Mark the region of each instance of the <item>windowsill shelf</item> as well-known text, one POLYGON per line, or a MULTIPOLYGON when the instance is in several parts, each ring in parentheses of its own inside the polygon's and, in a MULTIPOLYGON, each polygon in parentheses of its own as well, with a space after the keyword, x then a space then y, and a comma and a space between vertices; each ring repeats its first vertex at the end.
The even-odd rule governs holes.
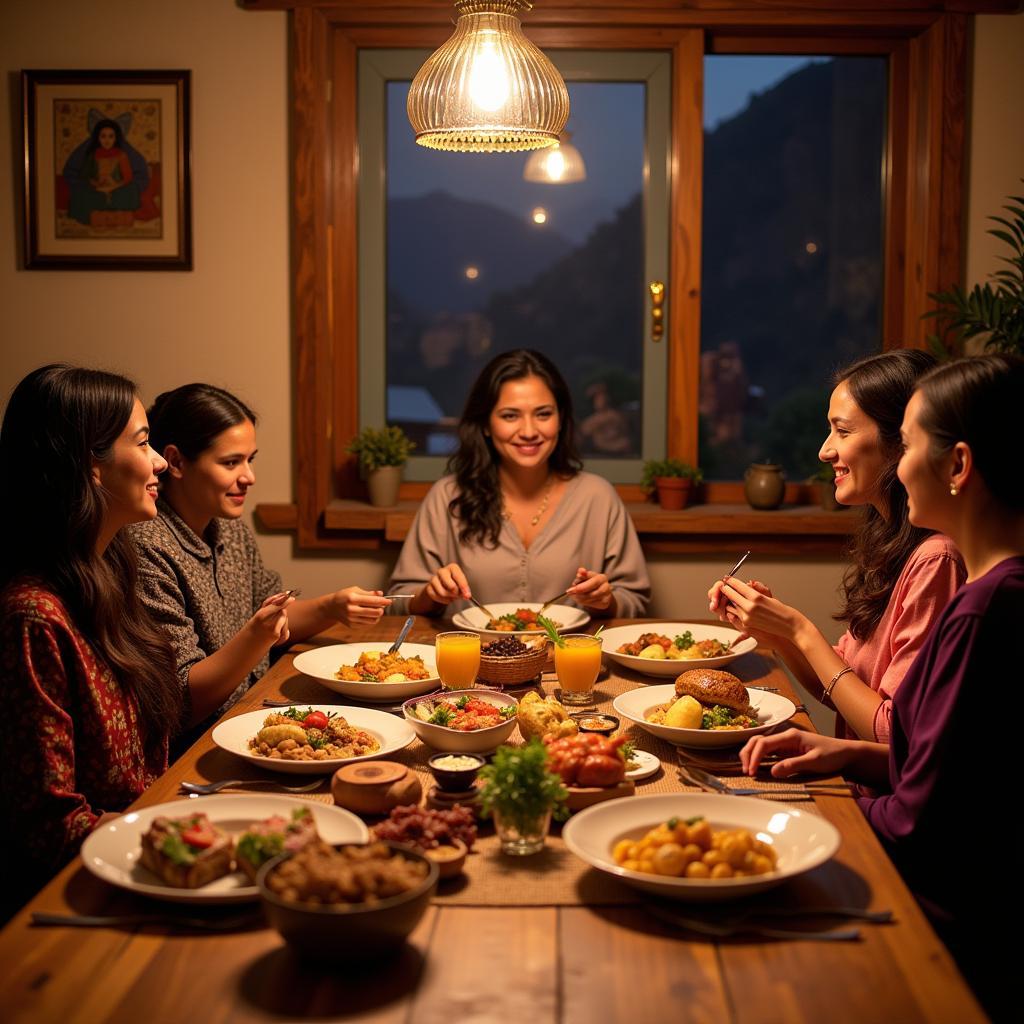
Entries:
MULTIPOLYGON (((846 511, 832 512, 810 505, 793 505, 770 511, 757 511, 740 504, 701 504, 679 511, 667 511, 652 503, 629 503, 625 504, 646 551, 654 553, 683 553, 731 551, 742 542, 762 553, 837 556, 860 518, 846 511)), ((337 548, 379 546, 402 543, 411 528, 419 501, 403 501, 391 508, 378 508, 360 500, 336 499, 329 502, 321 520, 325 532, 337 548)), ((294 505, 257 505, 256 518, 265 530, 294 530, 298 521, 294 505)))

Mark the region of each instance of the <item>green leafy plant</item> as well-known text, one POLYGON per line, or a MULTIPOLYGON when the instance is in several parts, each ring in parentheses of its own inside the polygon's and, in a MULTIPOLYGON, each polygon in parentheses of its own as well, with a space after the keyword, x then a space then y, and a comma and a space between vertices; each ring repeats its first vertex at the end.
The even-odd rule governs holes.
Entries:
POLYGON ((938 303, 938 308, 925 314, 925 318, 935 318, 942 334, 928 336, 928 344, 939 359, 948 359, 963 353, 965 343, 974 337, 983 337, 985 349, 1024 355, 1024 196, 1009 196, 1010 203, 1002 207, 1011 217, 993 216, 987 218, 999 225, 987 232, 1009 246, 1010 255, 997 257, 1009 267, 989 275, 989 281, 966 291, 958 285, 930 296, 938 303))
POLYGON ((677 459, 665 459, 663 460, 648 460, 644 462, 641 485, 648 492, 655 490, 655 482, 658 477, 672 477, 690 479, 695 485, 703 481, 703 474, 701 470, 677 459))
POLYGON ((369 472, 383 467, 404 465, 416 446, 398 426, 389 426, 381 429, 369 427, 363 429, 347 446, 346 451, 357 456, 363 472, 369 472))
POLYGON ((549 809, 556 820, 563 820, 568 814, 565 804, 567 792, 559 776, 548 768, 547 749, 539 739, 533 738, 524 747, 499 746, 491 763, 480 770, 479 777, 484 781, 480 793, 484 810, 490 812, 497 810, 500 815, 521 833, 529 832, 549 809))

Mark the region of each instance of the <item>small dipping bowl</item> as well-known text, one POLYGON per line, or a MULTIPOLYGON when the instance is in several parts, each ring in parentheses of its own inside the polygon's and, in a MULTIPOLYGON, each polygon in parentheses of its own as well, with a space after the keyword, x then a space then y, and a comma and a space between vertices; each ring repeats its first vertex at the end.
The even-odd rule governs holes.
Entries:
POLYGON ((615 716, 597 712, 577 712, 570 715, 570 718, 576 722, 580 732, 596 733, 609 736, 619 728, 620 720, 615 716))
POLYGON ((485 763, 485 758, 478 754, 442 752, 432 755, 428 760, 428 765, 440 789, 449 792, 465 793, 472 790, 478 772, 485 763))

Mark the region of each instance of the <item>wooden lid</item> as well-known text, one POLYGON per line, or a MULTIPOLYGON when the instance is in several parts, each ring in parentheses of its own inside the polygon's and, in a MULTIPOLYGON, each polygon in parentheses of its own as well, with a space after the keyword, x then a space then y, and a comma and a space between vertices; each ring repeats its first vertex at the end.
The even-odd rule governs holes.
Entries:
POLYGON ((389 785, 403 778, 408 772, 408 768, 404 765, 396 762, 386 761, 367 761, 345 765, 337 771, 336 777, 346 783, 356 785, 389 785))

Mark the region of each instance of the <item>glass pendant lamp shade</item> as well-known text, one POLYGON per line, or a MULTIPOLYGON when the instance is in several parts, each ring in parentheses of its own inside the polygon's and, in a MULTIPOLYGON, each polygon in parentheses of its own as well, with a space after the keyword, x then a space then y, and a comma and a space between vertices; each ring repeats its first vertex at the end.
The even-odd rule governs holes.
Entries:
POLYGON ((455 0, 458 17, 453 36, 427 59, 415 76, 408 95, 407 111, 418 144, 435 149, 466 152, 507 152, 540 149, 555 145, 569 115, 569 97, 564 81, 550 60, 524 36, 517 13, 532 6, 527 0, 455 0))
POLYGON ((525 180, 550 184, 566 184, 586 180, 586 167, 579 150, 570 141, 571 133, 563 132, 558 142, 547 150, 532 153, 526 162, 523 174, 525 180))

